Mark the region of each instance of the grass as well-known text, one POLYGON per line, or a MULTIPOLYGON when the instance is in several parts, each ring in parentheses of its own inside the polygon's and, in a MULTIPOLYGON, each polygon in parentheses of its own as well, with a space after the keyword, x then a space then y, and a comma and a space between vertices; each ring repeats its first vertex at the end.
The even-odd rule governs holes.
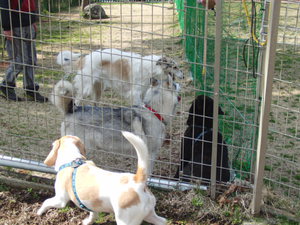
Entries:
POLYGON ((265 170, 268 171, 272 171, 272 166, 269 165, 265 165, 265 170))
POLYGON ((100 212, 98 218, 95 222, 98 223, 103 223, 107 221, 107 217, 106 219, 107 215, 107 213, 100 212))
POLYGON ((287 154, 283 154, 282 152, 281 156, 286 159, 289 159, 291 161, 296 162, 295 156, 293 155, 287 154))
POLYGON ((69 206, 67 206, 58 210, 60 211, 58 212, 62 213, 66 213, 72 210, 73 209, 69 206))
POLYGON ((268 140, 270 141, 274 141, 275 139, 275 138, 272 134, 268 134, 268 140))
POLYGON ((198 207, 198 208, 202 207, 204 203, 203 198, 199 193, 198 195, 197 195, 193 198, 191 202, 193 206, 198 207))
POLYGON ((86 24, 82 21, 69 21, 58 19, 57 20, 53 19, 50 23, 45 23, 39 33, 41 38, 46 45, 52 43, 57 44, 58 40, 60 45, 74 46, 75 43, 79 43, 82 45, 90 45, 90 40, 95 39, 102 33, 100 32, 105 32, 108 28, 99 24, 104 24, 104 22, 94 23, 86 23, 86 24))
POLYGON ((299 223, 295 221, 291 221, 288 217, 281 215, 282 216, 277 216, 278 222, 280 225, 299 225, 299 223))
POLYGON ((300 181, 300 174, 298 174, 294 176, 294 180, 295 179, 299 181, 300 181))
POLYGON ((0 183, 0 192, 5 192, 9 190, 9 188, 5 185, 0 183))
POLYGON ((289 179, 285 177, 281 177, 280 180, 280 181, 285 182, 285 183, 291 181, 289 179))
POLYGON ((296 133, 296 128, 288 128, 287 131, 293 135, 297 134, 296 133))

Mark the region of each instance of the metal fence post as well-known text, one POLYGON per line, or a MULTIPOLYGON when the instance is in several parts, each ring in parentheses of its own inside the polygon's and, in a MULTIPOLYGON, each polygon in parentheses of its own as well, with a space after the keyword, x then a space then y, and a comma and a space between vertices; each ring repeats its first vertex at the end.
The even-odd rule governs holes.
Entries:
POLYGON ((253 194, 252 205, 252 213, 256 214, 260 211, 262 196, 262 191, 263 181, 265 162, 265 158, 267 146, 267 141, 269 120, 269 116, 271 104, 272 95, 273 77, 275 69, 275 61, 277 41, 278 28, 280 12, 281 0, 272 0, 270 7, 269 28, 267 40, 268 40, 265 58, 263 71, 262 90, 262 101, 260 111, 259 127, 258 142, 256 164, 255 177, 253 194))
MULTIPOLYGON (((255 110, 255 114, 254 118, 255 123, 259 123, 259 113, 260 101, 262 93, 262 85, 261 87, 263 69, 264 67, 266 46, 260 46, 260 48, 258 60, 257 73, 256 92, 256 96, 255 101, 256 99, 255 110)), ((265 0, 264 5, 264 12, 261 25, 260 36, 260 41, 264 42, 265 41, 266 41, 267 36, 267 32, 269 17, 269 8, 270 0, 265 0)), ((251 162, 251 183, 254 184, 255 168, 256 163, 255 158, 255 147, 257 147, 257 141, 258 139, 256 130, 257 130, 256 126, 253 128, 256 135, 254 136, 252 144, 253 148, 251 162)))
POLYGON ((215 199, 216 195, 216 182, 217 162, 217 154, 218 132, 218 121, 219 93, 219 82, 221 66, 220 59, 221 61, 221 53, 222 31, 222 1, 216 1, 216 17, 215 44, 215 52, 214 75, 214 101, 213 124, 213 130, 212 149, 211 172, 211 198, 215 199))

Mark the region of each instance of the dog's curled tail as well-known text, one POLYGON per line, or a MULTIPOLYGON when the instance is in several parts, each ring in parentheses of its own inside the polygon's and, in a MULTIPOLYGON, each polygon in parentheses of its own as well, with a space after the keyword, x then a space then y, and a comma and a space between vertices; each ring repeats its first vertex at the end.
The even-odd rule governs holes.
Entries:
POLYGON ((74 112, 73 111, 73 88, 72 84, 68 81, 62 80, 60 80, 54 87, 50 100, 52 103, 53 104, 65 114, 74 112))
POLYGON ((137 153, 138 159, 138 166, 137 171, 134 177, 134 181, 137 183, 144 183, 147 181, 148 173, 148 161, 149 157, 148 154, 148 150, 147 146, 143 140, 138 136, 130 132, 122 131, 123 136, 133 145, 137 153))

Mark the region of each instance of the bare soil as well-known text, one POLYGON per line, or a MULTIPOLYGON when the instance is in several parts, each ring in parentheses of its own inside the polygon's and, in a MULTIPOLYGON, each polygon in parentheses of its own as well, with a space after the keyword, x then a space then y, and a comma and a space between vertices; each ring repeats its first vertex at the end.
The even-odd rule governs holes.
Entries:
MULTIPOLYGON (((291 199, 286 199, 267 190, 264 191, 263 198, 265 205, 261 214, 254 217, 250 212, 250 207, 252 195, 247 188, 238 184, 233 184, 221 194, 217 196, 216 201, 212 200, 206 192, 198 190, 180 191, 167 191, 150 188, 155 196, 157 201, 156 210, 157 214, 166 218, 169 225, 188 225, 213 224, 218 225, 241 224, 269 225, 286 224, 297 225, 300 219, 297 213, 300 209, 300 205, 295 203, 291 203, 291 199)), ((50 209, 40 217, 35 214, 45 199, 46 200, 54 195, 53 187, 54 179, 53 175, 15 169, 7 170, 0 167, 0 224, 5 225, 44 224, 69 224, 71 225, 80 224, 83 219, 88 216, 88 213, 78 208, 71 202, 64 209, 50 209), (19 179, 19 181, 13 180, 11 184, 7 185, 10 179, 19 179), (34 185, 30 185, 33 181, 34 185), (39 185, 43 185, 42 189, 39 185)), ((104 224, 109 225, 115 224, 114 215, 105 213, 99 213, 99 218, 95 224, 104 224)))

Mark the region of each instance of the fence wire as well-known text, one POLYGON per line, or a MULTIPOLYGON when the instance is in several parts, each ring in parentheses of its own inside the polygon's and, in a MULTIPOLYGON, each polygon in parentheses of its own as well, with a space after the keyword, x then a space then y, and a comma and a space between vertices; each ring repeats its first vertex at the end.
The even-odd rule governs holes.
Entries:
POLYGON ((300 87, 300 78, 299 65, 300 53, 299 45, 300 43, 299 35, 300 27, 299 17, 300 1, 283 1, 281 8, 277 49, 276 58, 276 64, 274 78, 272 103, 270 117, 270 122, 268 138, 268 143, 267 162, 265 168, 266 183, 273 189, 279 191, 285 195, 299 197, 300 191, 299 172, 299 157, 300 137, 299 132, 300 122, 299 118, 300 114, 300 97, 299 93, 300 87))

